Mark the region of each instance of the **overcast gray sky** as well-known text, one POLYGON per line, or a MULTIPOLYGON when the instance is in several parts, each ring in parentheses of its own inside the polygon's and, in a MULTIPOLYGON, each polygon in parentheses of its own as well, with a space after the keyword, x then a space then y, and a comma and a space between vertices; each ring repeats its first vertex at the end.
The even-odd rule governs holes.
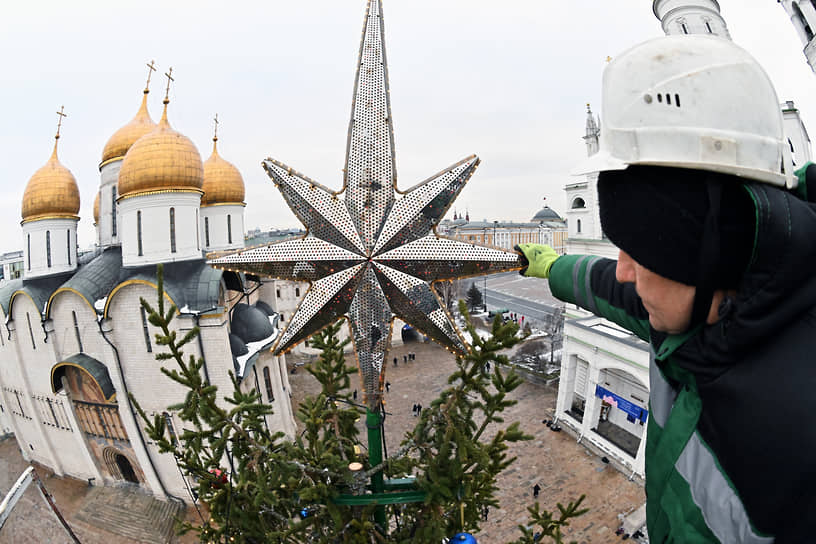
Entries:
MULTIPOLYGON (((40 1, 4 3, 0 27, 2 117, 0 121, 0 252, 21 249, 20 204, 28 179, 50 157, 59 106, 68 112, 60 142, 60 158, 78 180, 82 201, 79 237, 81 248, 93 244, 92 205, 99 183, 98 162, 107 139, 133 117, 139 105, 147 71, 145 63, 154 58, 162 73, 172 66, 174 77, 169 114, 171 126, 194 140, 204 160, 211 154, 212 117, 219 113, 219 152, 241 170, 247 186, 246 227, 300 227, 259 164, 267 156, 283 161, 328 187, 340 188, 352 90, 365 0, 168 1, 112 2, 108 0, 40 1)), ((483 164, 454 204, 459 211, 469 210, 471 219, 528 220, 546 202, 561 214, 566 206, 562 187, 571 181, 569 170, 584 157, 585 103, 599 104, 601 76, 606 57, 662 32, 648 0, 384 0, 387 50, 391 82, 399 187, 405 189, 474 152, 483 164)), ((816 77, 805 62, 801 44, 783 9, 773 0, 719 0, 734 40, 754 54, 771 75, 781 99, 795 99, 808 127, 816 127, 816 77)), ((159 120, 165 79, 154 76, 149 105, 153 120, 159 120)))

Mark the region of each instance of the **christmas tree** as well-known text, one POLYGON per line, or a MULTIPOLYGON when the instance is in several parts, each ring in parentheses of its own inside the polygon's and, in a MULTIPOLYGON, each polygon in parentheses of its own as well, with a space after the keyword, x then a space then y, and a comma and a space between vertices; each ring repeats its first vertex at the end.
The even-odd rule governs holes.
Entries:
MULTIPOLYGON (((510 395, 523 381, 513 372, 500 369, 508 361, 500 352, 519 343, 518 324, 495 319, 489 337, 481 338, 470 321, 464 302, 459 304, 473 348, 456 360, 457 370, 448 378, 448 386, 422 414, 416 426, 406 433, 400 449, 375 467, 357 453, 364 447, 355 423, 366 410, 353 402, 350 391, 351 375, 358 371, 345 363, 344 348, 349 340, 338 340, 339 323, 311 337, 311 345, 321 351, 318 360, 307 368, 321 385, 321 393, 300 403, 297 415, 303 429, 292 441, 267 429, 263 417, 271 412, 256 390, 241 392, 238 379, 232 374, 233 390, 225 397, 202 377, 203 360, 184 356, 183 348, 200 333, 196 327, 179 339, 171 324, 178 311, 174 305, 165 310, 162 269, 159 264, 157 307, 141 300, 152 324, 161 330, 156 342, 167 349, 155 357, 175 366, 161 371, 187 389, 185 401, 170 407, 186 425, 176 440, 168 434, 164 416, 149 417, 133 399, 150 435, 162 453, 173 454, 182 472, 194 483, 194 494, 206 507, 200 524, 185 523, 180 530, 196 532, 202 542, 299 543, 441 542, 457 533, 478 533, 484 507, 500 508, 496 477, 515 461, 510 448, 516 442, 530 439, 515 422, 505 426, 502 413, 517 402, 510 395), (372 492, 371 480, 379 478, 383 492, 372 492)), ((580 509, 582 498, 562 508, 557 518, 535 504, 530 510, 531 520, 518 543, 539 542, 543 535, 561 543, 561 528, 586 511, 580 509)))

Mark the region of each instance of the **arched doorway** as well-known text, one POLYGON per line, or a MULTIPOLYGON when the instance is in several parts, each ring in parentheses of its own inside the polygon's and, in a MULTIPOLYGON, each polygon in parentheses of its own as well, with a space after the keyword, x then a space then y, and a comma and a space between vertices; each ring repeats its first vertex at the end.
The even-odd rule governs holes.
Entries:
POLYGON ((122 478, 126 481, 138 484, 139 482, 134 469, 129 460, 124 455, 116 453, 114 460, 118 468, 122 478))
POLYGON ((407 324, 402 327, 401 336, 404 343, 411 342, 416 342, 420 339, 416 329, 407 324))

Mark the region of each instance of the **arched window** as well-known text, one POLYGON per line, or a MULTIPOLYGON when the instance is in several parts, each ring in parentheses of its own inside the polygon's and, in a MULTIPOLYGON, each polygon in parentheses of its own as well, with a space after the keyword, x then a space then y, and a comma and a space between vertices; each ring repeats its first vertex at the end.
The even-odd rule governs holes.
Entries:
POLYGON ((171 253, 176 253, 176 239, 175 216, 175 208, 171 207, 169 211, 170 229, 170 237, 171 253))
POLYGON ((29 313, 27 311, 26 313, 27 323, 33 350, 36 350, 36 345, 32 327, 29 313))
POLYGON ((231 215, 227 215, 227 221, 228 239, 228 243, 231 244, 232 243, 231 222, 231 215))
POLYGON ((51 242, 50 231, 46 231, 46 239, 47 265, 49 268, 52 266, 51 253, 51 242))
POLYGON ((80 328, 79 328, 77 316, 75 311, 72 311, 72 314, 75 332, 76 337, 78 345, 78 350, 81 354, 83 351, 83 347, 80 334, 80 328))
POLYGON ((581 224, 581 220, 579 218, 577 221, 577 228, 576 233, 579 234, 581 233, 581 228, 582 228, 581 224))
POLYGON ((117 187, 113 185, 111 196, 111 208, 112 212, 111 216, 112 224, 111 222, 112 228, 111 233, 114 238, 117 234, 116 209, 117 187))
POLYGON ((27 264, 28 270, 31 270, 31 236, 29 233, 27 236, 27 264))
POLYGON ((67 255, 68 265, 71 265, 71 233, 70 229, 66 231, 67 235, 67 255))
POLYGON ((689 31, 687 26, 686 23, 680 23, 681 29, 684 35, 685 34, 689 34, 689 31))
POLYGON ((205 242, 205 246, 208 247, 210 246, 209 223, 209 218, 205 216, 204 220, 205 242))
POLYGON ((573 200, 571 207, 573 209, 582 209, 586 208, 586 204, 584 199, 580 197, 578 197, 573 200))
POLYGON ((271 381, 270 372, 268 367, 263 367, 263 374, 264 382, 267 394, 268 401, 269 403, 274 402, 274 395, 272 386, 271 381))
POLYGON ((141 317, 143 328, 143 332, 146 345, 146 349, 148 353, 152 352, 152 348, 148 326, 148 323, 146 311, 144 307, 140 306, 141 313, 141 317))
POLYGON ((137 213, 137 242, 138 256, 143 256, 143 250, 142 227, 142 215, 140 209, 137 213))
POLYGON ((174 446, 178 444, 177 434, 175 430, 172 417, 169 413, 165 411, 162 415, 165 421, 169 437, 171 442, 174 446))

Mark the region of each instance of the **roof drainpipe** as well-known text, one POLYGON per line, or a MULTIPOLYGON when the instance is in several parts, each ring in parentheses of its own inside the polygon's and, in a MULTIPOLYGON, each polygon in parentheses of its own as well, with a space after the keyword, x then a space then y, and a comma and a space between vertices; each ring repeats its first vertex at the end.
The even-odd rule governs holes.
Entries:
POLYGON ((126 397, 126 402, 130 412, 136 423, 137 434, 143 447, 152 471, 155 477, 158 482, 162 492, 165 496, 180 503, 185 504, 183 500, 178 497, 173 495, 168 492, 156 468, 146 444, 141 427, 139 424, 139 418, 132 405, 129 391, 121 364, 119 353, 117 348, 106 335, 102 325, 103 320, 100 316, 97 320, 100 332, 103 338, 113 349, 119 374, 126 397))
MULTIPOLYGON (((200 318, 201 314, 210 312, 219 308, 217 307, 213 307, 208 309, 200 311, 196 311, 181 313, 180 311, 180 315, 190 315, 194 318, 195 326, 199 328, 199 334, 197 335, 204 374, 205 381, 207 385, 211 385, 207 367, 200 327, 200 318)), ((227 455, 227 457, 232 473, 234 473, 235 469, 232 457, 231 455, 227 455)))
POLYGON ((202 365, 205 381, 207 385, 211 385, 206 359, 204 352, 204 347, 201 333, 200 322, 200 318, 201 314, 210 312, 217 309, 217 307, 213 307, 208 309, 200 311, 195 311, 187 313, 180 313, 180 315, 190 315, 193 317, 195 325, 199 329, 199 333, 197 336, 202 361, 202 365))

